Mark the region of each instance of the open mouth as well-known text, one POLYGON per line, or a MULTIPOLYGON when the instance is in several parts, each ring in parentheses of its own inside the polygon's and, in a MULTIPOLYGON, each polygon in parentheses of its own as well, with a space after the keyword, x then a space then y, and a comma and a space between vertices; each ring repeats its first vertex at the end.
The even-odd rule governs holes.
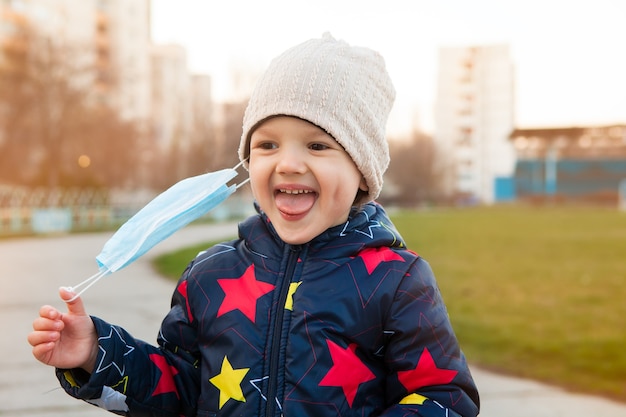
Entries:
POLYGON ((309 190, 301 190, 283 189, 279 189, 278 191, 279 193, 294 194, 304 194, 313 193, 313 191, 309 190))
POLYGON ((309 212, 315 203, 317 196, 317 192, 307 189, 277 189, 274 196, 276 206, 283 215, 290 216, 300 216, 309 212))

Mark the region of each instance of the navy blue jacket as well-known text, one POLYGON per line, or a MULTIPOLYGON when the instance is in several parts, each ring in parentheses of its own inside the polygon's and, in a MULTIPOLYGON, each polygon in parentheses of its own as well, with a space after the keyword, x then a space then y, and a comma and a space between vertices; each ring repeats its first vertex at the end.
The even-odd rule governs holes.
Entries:
POLYGON ((239 225, 239 239, 214 246, 196 257, 187 268, 174 291, 171 312, 164 318, 156 347, 135 339, 122 329, 93 317, 99 337, 100 350, 95 371, 90 375, 78 370, 57 370, 58 379, 69 394, 119 414, 133 416, 285 416, 292 417, 359 416, 477 416, 479 395, 455 336, 432 271, 426 261, 408 249, 381 206, 371 202, 352 214, 345 224, 331 228, 307 244, 295 246, 282 242, 262 212, 239 225))

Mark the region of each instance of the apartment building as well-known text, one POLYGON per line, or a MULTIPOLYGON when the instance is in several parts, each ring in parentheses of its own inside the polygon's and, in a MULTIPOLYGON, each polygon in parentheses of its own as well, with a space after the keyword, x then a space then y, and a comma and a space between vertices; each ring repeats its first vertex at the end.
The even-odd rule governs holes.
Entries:
MULTIPOLYGON (((37 32, 62 45, 79 45, 85 51, 88 61, 85 66, 94 69, 89 81, 96 100, 115 108, 123 119, 136 122, 147 131, 155 132, 154 141, 165 149, 174 142, 188 139, 193 121, 194 102, 211 102, 210 78, 204 77, 199 89, 192 86, 195 75, 188 74, 186 52, 183 47, 174 45, 153 45, 151 41, 150 24, 150 0, 0 0, 0 44, 6 50, 18 51, 23 46, 15 37, 16 32, 29 27, 36 28, 37 32)), ((204 116, 210 117, 211 106, 204 106, 204 116)))
POLYGON ((444 159, 446 176, 446 194, 460 197, 466 202, 492 204, 500 199, 497 183, 500 178, 510 178, 514 170, 515 154, 509 135, 514 126, 514 70, 507 45, 491 45, 493 46, 446 47, 439 49, 437 92, 435 110, 435 128, 434 137, 444 159))
POLYGON ((0 0, 0 8, 2 15, 0 22, 0 41, 10 39, 21 30, 31 28, 48 41, 54 43, 57 50, 64 47, 81 51, 82 65, 94 67, 93 81, 99 100, 105 101, 119 110, 122 117, 128 120, 146 120, 150 115, 150 4, 149 0, 0 0))
POLYGON ((95 15, 92 20, 96 22, 97 46, 101 85, 105 97, 120 113, 124 119, 142 121, 148 120, 151 115, 151 86, 150 55, 151 49, 150 26, 150 0, 95 0, 95 15))
POLYGON ((191 78, 187 68, 187 57, 185 49, 177 45, 155 45, 151 51, 152 87, 152 104, 153 126, 155 130, 156 144, 166 151, 175 141, 179 147, 184 149, 187 141, 190 137, 192 125, 192 89, 191 78))

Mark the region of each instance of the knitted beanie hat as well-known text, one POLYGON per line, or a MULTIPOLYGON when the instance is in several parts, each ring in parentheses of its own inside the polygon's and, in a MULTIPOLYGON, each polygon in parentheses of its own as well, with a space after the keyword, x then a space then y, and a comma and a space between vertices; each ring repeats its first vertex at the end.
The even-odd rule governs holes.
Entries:
POLYGON ((369 188, 367 202, 376 199, 381 191, 384 173, 389 165, 389 150, 385 135, 387 119, 395 98, 395 89, 386 70, 384 59, 379 53, 367 48, 350 46, 346 42, 336 40, 327 32, 321 39, 312 39, 289 49, 274 59, 258 82, 248 104, 243 121, 243 132, 238 152, 240 160, 246 161, 249 154, 249 143, 252 132, 263 121, 273 116, 294 116, 312 123, 326 131, 347 151, 364 177, 369 188))

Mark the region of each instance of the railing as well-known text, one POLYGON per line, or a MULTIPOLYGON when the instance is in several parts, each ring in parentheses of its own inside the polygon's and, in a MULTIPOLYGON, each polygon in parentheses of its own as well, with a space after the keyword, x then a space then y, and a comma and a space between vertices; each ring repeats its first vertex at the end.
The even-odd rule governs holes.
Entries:
POLYGON ((0 208, 0 236, 6 236, 53 233, 71 232, 110 229, 121 223, 126 219, 116 217, 113 210, 109 207, 22 207, 0 208))
MULTIPOLYGON (((0 237, 40 234, 79 232, 84 231, 115 230, 157 195, 156 193, 143 190, 123 191, 119 190, 61 189, 50 190, 43 188, 32 189, 0 185, 0 237)), ((250 214, 253 209, 250 196, 244 193, 237 193, 206 215, 202 219, 218 221, 241 218, 250 214)))

